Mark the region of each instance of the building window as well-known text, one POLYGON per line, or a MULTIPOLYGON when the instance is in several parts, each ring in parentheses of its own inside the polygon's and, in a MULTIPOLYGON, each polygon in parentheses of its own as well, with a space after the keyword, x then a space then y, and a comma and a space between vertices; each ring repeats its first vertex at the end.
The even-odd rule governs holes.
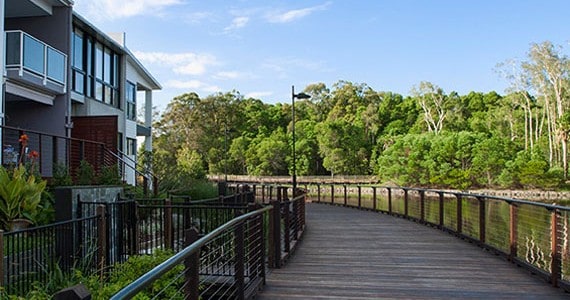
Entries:
POLYGON ((126 111, 127 119, 135 121, 136 119, 136 85, 132 83, 127 81, 125 94, 126 106, 126 111))
POLYGON ((94 37, 87 34, 79 29, 75 29, 72 38, 72 52, 73 56, 72 60, 73 64, 72 68, 73 76, 72 89, 76 92, 113 106, 117 108, 121 108, 119 98, 120 58, 119 54, 103 44, 97 41, 94 37))
POLYGON ((129 155, 136 155, 136 139, 127 138, 127 149, 126 154, 129 155))

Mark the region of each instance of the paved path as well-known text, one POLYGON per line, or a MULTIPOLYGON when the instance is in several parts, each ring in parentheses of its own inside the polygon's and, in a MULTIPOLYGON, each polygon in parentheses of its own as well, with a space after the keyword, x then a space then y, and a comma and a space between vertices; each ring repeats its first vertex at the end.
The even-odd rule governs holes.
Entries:
POLYGON ((307 228, 303 240, 284 268, 270 271, 264 291, 255 299, 394 299, 570 299, 570 294, 557 289, 521 268, 476 246, 441 231, 399 218, 372 212, 321 204, 307 204, 307 228))

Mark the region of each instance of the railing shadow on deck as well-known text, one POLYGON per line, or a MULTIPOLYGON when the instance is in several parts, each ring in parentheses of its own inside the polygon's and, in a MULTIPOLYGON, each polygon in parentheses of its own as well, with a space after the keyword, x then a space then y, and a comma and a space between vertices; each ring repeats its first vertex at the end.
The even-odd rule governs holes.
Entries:
MULTIPOLYGON (((205 235, 201 237, 197 228, 188 228, 184 231, 185 239, 185 247, 172 257, 127 286, 110 299, 130 299, 149 287, 167 273, 175 269, 178 274, 170 284, 178 290, 178 295, 185 299, 250 299, 265 285, 266 267, 280 268, 296 247, 303 234, 305 226, 305 193, 299 192, 291 200, 287 196, 287 188, 275 187, 275 197, 263 197, 254 203, 249 204, 247 213, 239 215, 205 235)), ((166 297, 160 291, 152 296, 156 298, 166 297)), ((253 195, 257 187, 253 186, 253 195)), ((244 187, 235 187, 236 191, 244 187)))
POLYGON ((461 192, 416 188, 361 185, 305 184, 305 188, 309 201, 375 211, 407 219, 446 231, 501 256, 539 276, 554 286, 570 292, 570 244, 569 239, 570 207, 528 201, 509 198, 461 192))

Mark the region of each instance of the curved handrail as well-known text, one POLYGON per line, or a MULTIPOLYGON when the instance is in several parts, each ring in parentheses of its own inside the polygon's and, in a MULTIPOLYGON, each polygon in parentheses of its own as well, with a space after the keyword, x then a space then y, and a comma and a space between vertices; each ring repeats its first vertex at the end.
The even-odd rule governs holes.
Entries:
POLYGON ((180 264, 188 257, 198 251, 210 241, 235 225, 257 215, 273 209, 270 205, 266 207, 262 208, 235 218, 222 225, 182 250, 125 287, 113 296, 112 295, 111 300, 125 299, 129 299, 136 295, 139 292, 176 266, 180 264))
POLYGON ((319 202, 376 211, 402 217, 445 230, 501 255, 543 277, 551 282, 553 286, 559 286, 570 292, 570 245, 566 236, 570 230, 570 207, 560 205, 536 202, 492 195, 455 191, 407 187, 346 184, 340 185, 344 192, 337 194, 339 185, 332 184, 313 184, 318 188, 317 195, 311 193, 319 202), (536 249, 546 252, 546 258, 539 262, 527 257, 529 249, 533 247, 541 247, 536 249), (353 190, 347 194, 347 187, 358 187, 358 197, 353 190), (365 188, 371 189, 366 196, 362 198, 361 191, 365 188), (529 236, 528 232, 543 232, 540 236, 529 236), (502 206, 494 210, 490 209, 494 202, 502 206), (384 194, 378 194, 377 190, 383 190, 384 194), (330 193, 325 192, 330 186, 330 193), (325 193, 321 194, 323 186, 325 193))
POLYGON ((488 199, 499 200, 504 201, 508 203, 521 204, 537 206, 545 208, 549 210, 557 209, 566 211, 570 211, 570 207, 553 204, 544 203, 526 200, 511 198, 500 196, 482 194, 465 192, 461 192, 422 188, 404 187, 377 186, 372 186, 377 188, 392 189, 397 189, 419 191, 448 194, 460 196, 473 197, 483 197, 488 199))

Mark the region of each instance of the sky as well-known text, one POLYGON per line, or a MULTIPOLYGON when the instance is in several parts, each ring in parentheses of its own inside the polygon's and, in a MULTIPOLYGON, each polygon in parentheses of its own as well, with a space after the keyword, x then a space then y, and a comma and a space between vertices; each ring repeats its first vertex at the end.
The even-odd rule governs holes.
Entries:
POLYGON ((564 0, 371 0, 233 0, 75 0, 74 9, 102 31, 109 33, 126 33, 126 45, 161 84, 164 89, 154 93, 153 100, 159 110, 163 110, 173 97, 194 91, 202 98, 215 93, 237 91, 242 95, 259 99, 267 103, 291 102, 291 86, 300 91, 309 84, 323 82, 330 88, 340 80, 366 84, 376 91, 389 91, 406 95, 422 81, 428 81, 440 87, 447 93, 455 91, 462 95, 471 91, 504 93, 509 83, 497 73, 497 64, 510 60, 525 60, 531 44, 549 41, 562 47, 563 55, 570 49, 570 1, 564 0))

